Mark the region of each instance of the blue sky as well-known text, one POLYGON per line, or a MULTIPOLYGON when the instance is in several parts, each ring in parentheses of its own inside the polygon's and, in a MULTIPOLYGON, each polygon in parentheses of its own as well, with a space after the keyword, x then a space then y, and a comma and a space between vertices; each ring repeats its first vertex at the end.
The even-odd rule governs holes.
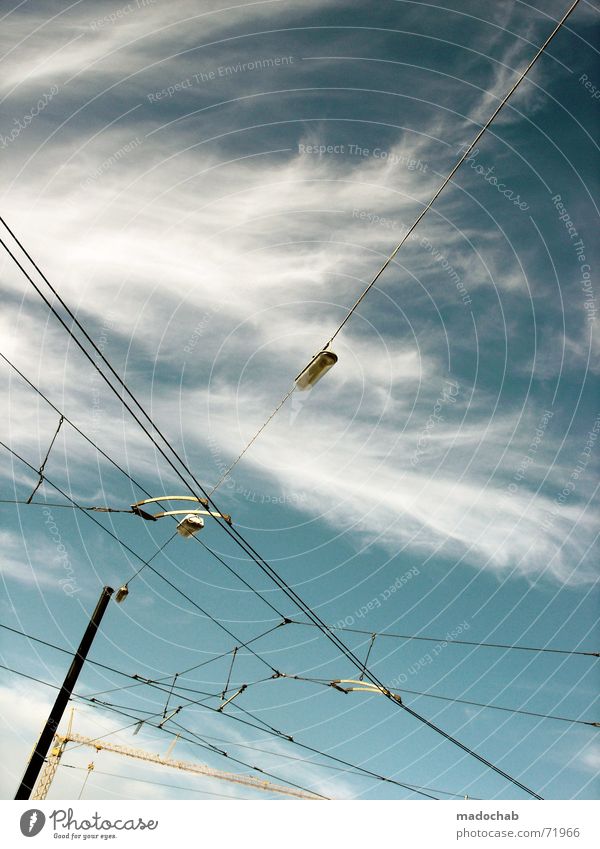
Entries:
MULTIPOLYGON (((0 38, 2 211, 79 319, 200 480, 210 489, 268 416, 312 354, 325 342, 565 10, 564 2, 444 3, 269 0, 230 7, 214 2, 97 3, 22 3, 6 11, 0 38)), ((434 642, 377 637, 368 664, 389 687, 597 722, 598 668, 595 658, 443 644, 444 638, 597 652, 598 351, 594 286, 598 109, 597 8, 584 0, 334 343, 340 362, 310 393, 293 395, 217 492, 217 501, 249 540, 324 621, 368 632, 341 632, 347 646, 364 658, 374 631, 435 638, 434 642)), ((236 703, 295 739, 397 781, 482 798, 519 798, 522 793, 382 698, 283 678, 250 686, 236 703)), ((87 517, 70 509, 2 504, 3 624, 74 650, 102 585, 120 586, 140 564, 87 517)), ((7 257, 2 256, 2 351, 84 432, 154 495, 182 493, 182 485, 7 257)), ((594 798, 600 755, 593 728, 405 693, 405 702, 546 798, 594 798)), ((237 642, 146 569, 122 606, 110 605, 91 658, 128 673, 164 678, 234 648, 237 642)), ((409 798, 395 785, 288 759, 324 760, 217 713, 187 706, 176 719, 195 733, 224 741, 233 755, 324 794, 340 798, 409 798)), ((152 564, 243 642, 278 624, 278 615, 197 544, 176 537, 152 564)), ((49 478, 81 504, 126 507, 143 494, 65 423, 45 467, 49 478)), ((244 789, 102 755, 86 788, 86 798, 202 798, 195 790, 249 797, 244 789)), ((6 672, 0 693, 7 734, 2 794, 9 798, 53 697, 49 688, 6 672)), ((291 623, 257 641, 255 648, 277 671, 312 678, 356 678, 356 672, 315 629, 291 623)), ((1 439, 37 468, 57 427, 58 415, 2 363, 7 410, 1 439)), ((55 685, 65 675, 66 655, 6 631, 2 633, 3 664, 55 685)), ((304 618, 212 522, 208 522, 200 537, 285 617, 304 618)), ((75 730, 162 752, 173 738, 145 726, 136 737, 123 716, 81 705, 75 730)), ((173 533, 166 520, 152 524, 130 515, 94 515, 145 559, 173 533)), ((100 696, 136 716, 163 709, 165 694, 144 686, 100 696)), ((2 498, 26 500, 36 475, 2 451, 2 498)), ((177 680, 197 690, 218 694, 226 684, 230 655, 177 680)), ((115 673, 88 665, 76 689, 85 696, 131 683, 115 673)), ((269 674, 266 664, 241 649, 234 664, 232 685, 255 682, 269 674)), ((60 769, 50 797, 77 797, 84 773, 60 769)), ((177 755, 231 770, 225 759, 179 740, 177 755)), ((35 497, 54 504, 65 500, 46 482, 35 497)), ((86 767, 92 753, 79 747, 64 762, 86 767)))

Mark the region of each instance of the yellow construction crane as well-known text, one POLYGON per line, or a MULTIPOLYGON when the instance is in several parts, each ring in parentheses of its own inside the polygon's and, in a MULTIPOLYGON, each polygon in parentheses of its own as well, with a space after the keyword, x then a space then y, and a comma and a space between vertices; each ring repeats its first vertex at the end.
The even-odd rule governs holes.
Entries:
POLYGON ((72 732, 72 715, 65 735, 55 734, 52 748, 48 760, 31 797, 32 801, 45 799, 60 762, 61 757, 68 743, 73 742, 94 748, 98 753, 102 750, 204 776, 242 785, 260 791, 279 794, 304 800, 321 800, 325 798, 309 792, 277 784, 252 776, 221 771, 200 763, 176 760, 139 749, 106 741, 72 732))

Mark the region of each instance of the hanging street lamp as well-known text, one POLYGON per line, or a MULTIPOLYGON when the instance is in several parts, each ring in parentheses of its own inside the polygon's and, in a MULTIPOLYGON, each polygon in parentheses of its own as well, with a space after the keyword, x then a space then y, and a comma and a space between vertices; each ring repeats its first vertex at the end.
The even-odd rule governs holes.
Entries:
POLYGON ((317 353, 306 367, 300 373, 295 379, 296 388, 302 391, 312 388, 335 364, 338 360, 337 355, 333 352, 324 349, 317 353))

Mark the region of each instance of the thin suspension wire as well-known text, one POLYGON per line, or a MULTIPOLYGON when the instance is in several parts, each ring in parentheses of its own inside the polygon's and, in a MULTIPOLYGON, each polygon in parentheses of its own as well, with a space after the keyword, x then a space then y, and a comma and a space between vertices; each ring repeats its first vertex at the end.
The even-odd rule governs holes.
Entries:
MULTIPOLYGON (((149 725, 154 728, 204 749, 214 752, 236 763, 275 780, 325 799, 326 797, 318 793, 282 777, 267 771, 257 766, 241 760, 218 748, 206 742, 198 735, 177 723, 172 724, 177 727, 183 728, 184 732, 191 735, 194 739, 186 738, 180 733, 173 731, 168 728, 144 720, 149 725)), ((132 717, 127 712, 104 705, 103 708, 122 715, 132 717)))
MULTIPOLYGON (((370 642, 365 659, 364 663, 365 667, 367 666, 374 643, 377 635, 374 633, 372 633, 370 642)), ((363 670, 359 675, 359 680, 363 680, 364 674, 363 670)))
MULTIPOLYGON (((49 300, 2 238, 0 238, 0 243, 19 268, 49 309, 92 365, 150 440, 158 451, 192 495, 197 496, 193 489, 170 458, 156 441, 152 434, 138 417, 102 370, 94 360, 81 341, 60 315, 49 300)), ((149 416, 73 313, 66 304, 1 216, 0 221, 38 272, 46 284, 91 345, 100 358, 104 362, 126 392, 138 407, 171 452, 196 483, 197 481, 181 458, 149 416)), ((201 487, 201 491, 205 494, 205 490, 201 487)))
MULTIPOLYGON (((130 781, 172 789, 181 790, 201 795, 209 796, 220 799, 235 799, 239 800, 239 797, 231 794, 221 794, 194 788, 190 786, 177 785, 140 778, 122 774, 112 773, 94 769, 94 775, 116 778, 126 781, 130 781)), ((61 761, 59 767, 66 769, 82 770, 87 768, 71 764, 66 764, 61 761)))
MULTIPOLYGON (((525 651, 539 653, 547 653, 600 658, 600 652, 529 646, 514 644, 491 643, 480 641, 472 641, 456 639, 446 637, 432 637, 420 635, 410 635, 388 632, 373 632, 363 629, 333 625, 328 625, 330 630, 361 634, 370 636, 395 638, 410 641, 422 641, 479 647, 525 651)), ((85 507, 71 503, 33 502, 11 499, 0 499, 0 503, 86 510, 98 512, 125 513, 130 514, 131 510, 95 506, 85 507)), ((263 601, 277 613, 284 618, 278 609, 273 606, 236 572, 199 537, 192 537, 195 541, 199 542, 210 554, 233 573, 238 579, 252 590, 263 601)), ((312 622, 304 622, 288 618, 286 623, 312 627, 318 627, 312 622)), ((142 487, 132 479, 136 486, 142 487)), ((280 623, 273 628, 280 627, 280 623)), ((97 445, 93 446, 100 451, 97 445)))
POLYGON ((157 550, 149 559, 142 564, 129 579, 125 582, 124 586, 128 587, 131 582, 147 567, 154 558, 156 558, 177 535, 177 531, 175 531, 157 550))
POLYGON ((580 0, 574 0, 561 19, 503 98, 499 104, 468 146, 434 194, 431 199, 414 221, 395 248, 375 275, 349 311, 347 315, 326 344, 325 349, 329 346, 352 316, 354 312, 385 270, 394 259, 403 245, 423 218, 432 207, 437 199, 473 149, 476 144, 487 130, 532 68, 544 52, 578 4, 580 0))
MULTIPOLYGON (((271 750, 258 748, 250 745, 208 735, 204 735, 206 739, 224 743, 239 748, 260 751, 260 752, 293 761, 298 761, 302 763, 341 773, 361 774, 355 770, 344 767, 338 767, 333 765, 321 763, 316 761, 284 754, 271 750)), ((455 793, 450 791, 413 784, 407 783, 405 786, 412 789, 423 790, 438 794, 452 796, 461 799, 465 799, 465 794, 455 793)), ((476 797, 468 797, 474 799, 476 797)))
POLYGON ((227 532, 231 531, 238 539, 242 548, 251 555, 261 570, 271 578, 311 621, 315 623, 326 637, 335 645, 360 672, 364 670, 364 674, 394 705, 420 720, 429 728, 438 732, 445 739, 454 744, 480 762, 536 799, 541 799, 541 796, 505 771, 437 726, 432 722, 422 717, 414 710, 409 710, 389 692, 385 686, 345 644, 333 633, 323 621, 278 574, 241 534, 235 528, 231 529, 223 526, 227 532))
MULTIPOLYGON (((599 728, 600 722, 590 721, 530 711, 524 709, 514 708, 487 703, 481 703, 474 701, 427 692, 417 691, 403 687, 400 691, 391 689, 388 691, 399 696, 408 694, 450 702, 469 705, 487 709, 491 709, 545 719, 565 722, 599 728)), ((282 677, 318 684, 328 687, 332 687, 334 683, 325 679, 318 679, 297 675, 289 676, 282 673, 282 677)), ((353 692, 341 686, 335 686, 336 689, 346 693, 353 692)), ((368 691, 363 691, 370 696, 368 691)))
POLYGON ((89 779, 91 773, 94 769, 94 765, 92 761, 88 766, 86 775, 79 793, 77 799, 81 800, 87 783, 89 779))
MULTIPOLYGON (((383 684, 362 662, 352 651, 329 630, 325 623, 303 601, 277 574, 262 557, 258 555, 261 561, 260 568, 267 572, 279 586, 287 588, 283 591, 295 600, 299 608, 314 621, 320 623, 322 632, 353 664, 360 671, 364 670, 364 674, 372 683, 376 685, 393 704, 421 721, 430 728, 489 768, 527 793, 537 799, 541 799, 541 796, 499 767, 434 724, 400 702, 387 690, 383 684)), ((244 544, 252 551, 257 554, 250 544, 244 540, 244 544)))
MULTIPOLYGON (((526 651, 533 652, 583 656, 600 657, 600 652, 560 649, 524 646, 516 644, 503 644, 472 641, 423 636, 409 635, 386 632, 376 632, 376 637, 388 637, 401 639, 474 646, 526 651)), ((372 635, 372 632, 366 630, 330 625, 329 628, 334 631, 343 631, 367 635, 372 635)), ((305 626, 315 627, 314 622, 303 622, 292 619, 290 623, 305 626)))
MULTIPOLYGON (((541 799, 539 795, 498 767, 416 712, 407 708, 384 690, 380 681, 369 671, 365 669, 364 664, 340 641, 300 598, 277 574, 237 530, 231 531, 218 517, 214 517, 216 522, 224 529, 227 534, 237 541, 240 546, 279 587, 284 591, 288 598, 293 599, 301 610, 314 621, 319 621, 321 630, 328 638, 360 671, 364 669, 369 680, 377 686, 398 706, 413 716, 470 755, 535 798, 541 799)), ((0 239, 1 243, 18 266, 29 280, 38 293, 82 351, 154 444, 159 452, 163 456, 192 494, 196 494, 181 473, 157 443, 153 436, 141 422, 96 363, 81 343, 62 319, 6 244, 0 239)), ((74 315, 68 309, 56 291, 44 277, 48 285, 82 331, 122 385, 127 393, 131 396, 169 449, 205 495, 208 495, 175 450, 147 414, 80 324, 74 315)), ((194 602, 151 566, 149 568, 192 603, 194 602)), ((30 257, 4 221, 0 219, 34 265, 30 257)), ((96 523, 106 531, 102 524, 96 523)), ((42 276, 42 272, 35 266, 42 276)))
MULTIPOLYGON (((283 739, 287 739, 294 744, 304 749, 328 758, 346 766, 352 767, 364 774, 384 782, 393 784, 430 799, 436 799, 424 790, 415 790, 414 785, 410 785, 388 777, 379 775, 366 768, 361 767, 357 767, 342 759, 324 752, 320 752, 316 749, 305 744, 300 743, 294 739, 281 734, 280 732, 274 731, 277 736, 283 739)), ((237 720, 264 732, 265 729, 248 722, 232 714, 224 714, 230 718, 237 720)), ((183 727, 178 723, 173 723, 177 727, 183 727)), ((204 705, 201 707, 208 707, 204 705)))
MULTIPOLYGON (((136 682, 132 686, 140 686, 148 684, 154 685, 171 679, 174 675, 167 675, 154 679, 148 679, 140 680, 141 676, 124 672, 106 664, 87 658, 86 663, 91 664, 123 676, 136 682)), ((71 650, 64 648, 20 630, 14 628, 3 623, 0 623, 0 627, 17 635, 25 637, 33 641, 54 649, 60 652, 73 655, 71 650)), ((226 652, 176 674, 180 677, 188 672, 226 656, 232 652, 226 652)), ((276 629, 272 628, 256 636, 247 642, 250 643, 255 641, 266 635, 276 629)), ((92 696, 101 695, 107 692, 114 692, 125 689, 125 687, 121 687, 108 691, 103 691, 87 695, 92 696)), ((214 698, 218 698, 218 694, 207 694, 214 698)), ((197 690, 193 692, 202 692, 197 690)))
POLYGON ((232 657, 228 672, 227 679, 223 690, 221 696, 221 700, 224 700, 229 686, 234 665, 238 650, 237 645, 232 652, 232 657))
MULTIPOLYGON (((257 725, 233 714, 221 713, 217 708, 213 708, 201 702, 193 702, 192 705, 204 708, 262 732, 291 743, 300 748, 343 765, 348 768, 344 771, 353 772, 362 776, 373 778, 386 783, 390 783, 431 799, 435 798, 424 792, 427 788, 414 789, 416 785, 407 784, 372 771, 365 767, 359 766, 300 742, 292 737, 265 724, 257 725)), ((207 738, 199 736, 177 722, 173 722, 173 726, 206 742, 207 738)), ((115 710, 128 709, 126 706, 116 705, 110 703, 98 702, 100 706, 115 710)), ((293 760, 300 760, 291 756, 262 749, 256 749, 262 752, 293 760)), ((305 763, 309 763, 329 769, 333 767, 304 759, 299 759, 305 763)), ((257 747, 248 746, 225 740, 220 742, 225 742, 235 746, 239 745, 243 748, 253 749, 257 747)), ((263 722, 245 709, 243 712, 260 722, 263 722)), ((138 709, 138 712, 145 712, 138 709)), ((430 792, 438 792, 434 790, 430 792)))
MULTIPOLYGON (((77 509, 73 504, 57 503, 53 503, 42 501, 35 501, 12 499, 0 499, 0 503, 9 504, 29 506, 42 506, 56 508, 62 508, 77 509)), ((80 506, 79 509, 94 512, 121 513, 134 514, 131 509, 114 508, 103 506, 92 506, 88 507, 80 506)))
POLYGON ((296 385, 294 383, 273 411, 252 437, 243 449, 222 475, 210 491, 209 499, 213 494, 228 477, 233 469, 254 443, 267 426, 279 411, 296 389, 296 385))

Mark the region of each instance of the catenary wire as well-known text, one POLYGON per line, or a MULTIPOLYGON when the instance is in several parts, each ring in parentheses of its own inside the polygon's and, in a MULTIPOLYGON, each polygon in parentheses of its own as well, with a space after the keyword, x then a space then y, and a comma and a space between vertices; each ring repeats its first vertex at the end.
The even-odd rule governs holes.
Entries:
MULTIPOLYGON (((0 238, 0 242, 43 300, 107 384, 128 410, 181 480, 190 490, 196 496, 192 488, 172 461, 158 445, 152 435, 139 419, 99 367, 80 341, 58 313, 4 241, 0 238)), ((172 453, 208 498, 208 495, 161 432, 156 426, 108 361, 47 279, 3 219, 0 217, 1 222, 42 277, 55 296, 90 343, 147 419, 172 453)), ((400 703, 389 694, 389 698, 406 712, 474 758, 535 798, 541 798, 538 794, 478 753, 415 711, 400 703)), ((250 544, 236 531, 232 532, 215 516, 218 524, 233 538, 237 538, 240 546, 248 554, 252 553, 258 556, 263 565, 254 557, 256 564, 271 577, 290 599, 290 591, 301 610, 315 621, 313 612, 304 603, 295 592, 288 587, 250 544)), ((378 686, 387 695, 383 686, 352 652, 321 622, 321 630, 346 656, 370 681, 378 686)), ((148 567, 179 592, 183 593, 151 566, 148 567)), ((564 20, 580 0, 575 1, 564 20)), ((560 28, 560 23, 553 34, 560 28)))
MULTIPOLYGON (((576 656, 582 656, 600 658, 600 652, 566 649, 559 649, 548 647, 535 647, 516 644, 488 643, 490 642, 461 640, 447 637, 433 637, 421 635, 411 635, 387 632, 373 632, 368 630, 336 625, 327 625, 331 631, 341 631, 371 636, 401 639, 408 641, 423 641, 441 643, 452 645, 464 645, 477 647, 524 651, 538 653, 547 653, 576 656)), ((91 511, 130 513, 132 511, 117 508, 79 507, 71 503, 29 502, 12 499, 0 499, 0 503, 74 509, 81 509, 91 511)), ((312 627, 316 627, 314 622, 304 622, 288 618, 286 623, 312 627)), ((228 565, 201 540, 197 537, 194 538, 224 565, 228 565)), ((267 600, 260 596, 260 598, 268 604, 267 600)), ((244 579, 237 575, 243 582, 244 579)), ((275 612, 280 613, 275 607, 275 612)), ((366 663, 369 658, 364 658, 366 663)))
MULTIPOLYGON (((336 647, 374 684, 395 704, 468 754, 509 781, 535 798, 541 798, 537 793, 478 753, 427 719, 398 701, 387 691, 385 687, 325 624, 286 583, 253 547, 235 530, 233 534, 225 523, 221 522, 217 519, 218 524, 233 538, 238 540, 240 547, 249 554, 263 572, 269 576, 311 621, 315 622, 321 630, 336 647)), ((152 566, 147 567, 203 613, 208 615, 199 605, 152 566)), ((95 523, 143 563, 147 563, 141 557, 109 530, 88 513, 82 511, 95 523)), ((34 471, 34 467, 4 443, 0 442, 3 447, 34 471)), ((46 479, 49 484, 70 501, 75 504, 74 500, 50 480, 46 479)), ((221 623, 209 616, 218 625, 235 639, 234 635, 221 623)), ((275 672, 274 667, 250 649, 253 654, 275 672)), ((112 386, 86 351, 88 358, 108 383, 112 386)), ((183 476, 178 472, 179 476, 186 485, 195 494, 183 476)), ((196 483, 203 489, 191 472, 186 469, 196 483)), ((152 441, 156 444, 150 433, 144 428, 152 441)), ((71 330, 60 320, 71 335, 71 330)))
MULTIPOLYGON (((389 688, 389 692, 400 696, 407 694, 440 700, 452 703, 458 703, 488 709, 492 709, 511 713, 564 722, 598 728, 600 723, 598 722, 560 716, 552 714, 530 711, 523 709, 496 705, 488 703, 484 703, 428 692, 417 691, 403 687, 400 691, 389 688)), ((279 676, 322 685, 328 687, 332 687, 332 682, 325 679, 317 679, 296 675, 291 676, 283 673, 279 676)), ((340 685, 336 689, 346 692, 351 692, 340 685)), ((364 694, 370 694, 367 690, 364 694)))
MULTIPOLYGON (((182 707, 198 706, 219 714, 237 722, 291 743, 305 750, 317 755, 334 761, 364 776, 372 777, 387 783, 392 783, 402 787, 412 789, 415 785, 409 785, 379 774, 367 768, 356 765, 330 754, 319 750, 295 739, 291 736, 271 726, 264 727, 265 723, 248 711, 242 711, 261 723, 260 726, 231 714, 220 712, 216 709, 204 704, 204 700, 190 701, 182 707)), ((0 627, 71 656, 73 652, 47 641, 11 627, 0 623, 0 627)), ((126 707, 100 700, 91 695, 77 695, 77 697, 93 705, 115 708, 126 707)), ((131 679, 139 677, 88 658, 86 662, 131 679)), ((55 685, 0 664, 4 668, 42 684, 58 689, 55 685)), ((168 693, 167 689, 160 687, 154 679, 147 679, 143 681, 136 680, 136 684, 144 684, 163 693, 168 693)), ((147 713, 153 716, 160 716, 163 710, 155 712, 135 708, 138 713, 147 713)), ((215 699, 219 699, 219 694, 206 694, 201 691, 196 691, 215 699)), ((266 754, 278 754, 270 752, 266 754)), ((258 749, 263 752, 266 750, 258 749)), ((426 790, 429 788, 420 788, 426 790)))
MULTIPOLYGON (((600 653, 587 651, 525 646, 514 644, 503 644, 462 640, 444 637, 436 637, 409 635, 386 632, 375 632, 343 626, 329 625, 328 627, 333 631, 343 631, 372 636, 373 632, 378 637, 385 637, 409 640, 423 641, 480 647, 516 650, 540 653, 549 653, 580 656, 600 657, 600 653)), ((306 626, 315 627, 313 622, 303 622, 292 619, 289 623, 306 626)))
MULTIPOLYGON (((419 790, 413 790, 417 785, 406 785, 393 779, 376 774, 365 768, 352 765, 332 755, 325 753, 287 737, 281 733, 276 734, 281 739, 288 739, 296 745, 320 755, 352 767, 362 775, 376 778, 387 783, 391 783, 412 791, 429 798, 434 798, 419 790)), ((101 710, 104 709, 136 720, 124 728, 132 727, 142 721, 139 717, 124 712, 123 706, 115 706, 107 703, 91 700, 84 696, 74 693, 72 697, 101 710)), ((61 688, 41 679, 27 674, 6 665, 0 663, 0 667, 19 676, 57 690, 61 688)), ((191 743, 199 745, 196 741, 184 737, 179 733, 172 731, 164 726, 160 727, 149 722, 144 717, 143 721, 152 727, 191 743)), ((291 784, 288 780, 272 775, 257 767, 249 765, 241 761, 236 761, 250 768, 270 776, 291 784)), ((216 752, 226 757, 236 760, 225 752, 211 745, 204 745, 201 747, 216 752)), ((257 728, 264 733, 264 729, 240 719, 238 720, 243 723, 252 727, 257 728)), ((195 737, 199 736, 185 728, 178 723, 172 724, 181 728, 187 733, 192 733, 195 737)), ((113 733, 118 733, 119 729, 101 736, 106 737, 113 733)), ((232 719, 238 719, 229 714, 223 714, 232 719)), ((152 716, 159 716, 161 712, 158 712, 152 716)), ((94 740, 103 738, 97 737, 94 740)))
MULTIPOLYGON (((239 546, 250 556, 263 572, 269 576, 284 593, 287 597, 291 599, 307 617, 312 620, 337 648, 374 684, 395 704, 421 721, 428 727, 489 768, 535 798, 541 798, 538 794, 497 766, 428 720, 399 702, 385 690, 384 686, 346 646, 329 630, 325 624, 281 578, 256 550, 242 536, 237 530, 229 528, 226 524, 215 517, 218 524, 225 530, 228 535, 237 541, 239 546)), ((0 241, 46 303, 95 368, 126 407, 164 457, 193 495, 197 496, 190 485, 156 442, 152 435, 139 420, 88 353, 69 327, 64 322, 33 280, 2 240, 0 241)), ((152 425, 206 497, 208 498, 208 494, 155 425, 152 425)), ((184 597, 201 610, 199 606, 157 570, 149 565, 150 570, 154 572, 184 597)), ((143 562, 141 558, 92 516, 84 511, 84 515, 88 515, 100 527, 143 562)), ((11 453, 35 471, 33 467, 6 445, 0 442, 11 453)), ((47 479, 47 482, 64 496, 73 501, 67 494, 47 479)), ((91 339, 90 342, 105 362, 106 358, 91 339)), ((3 222, 27 256, 30 257, 4 222, 3 222)), ((134 397, 120 378, 118 378, 130 396, 134 397)), ((49 282, 48 284, 60 301, 64 304, 49 282)), ((70 313, 74 321, 79 325, 76 318, 70 313)), ((151 421, 149 415, 144 411, 146 418, 151 421)), ((273 669, 275 669, 263 659, 259 658, 273 669)), ((209 499, 217 511, 218 507, 209 499)), ((220 627, 225 628, 221 623, 217 623, 220 627)), ((114 373, 112 366, 108 365, 114 373)), ((137 406, 141 408, 136 399, 137 406)), ((88 339, 87 333, 83 331, 88 339)))
MULTIPOLYGON (((151 727, 177 737, 199 747, 216 753, 231 761, 247 768, 308 793, 326 798, 320 794, 280 776, 276 775, 261 768, 236 758, 214 746, 201 743, 197 740, 186 738, 162 726, 151 723, 147 717, 143 722, 151 727)), ((54 689, 59 690, 58 686, 0 663, 0 667, 10 672, 54 689)), ((93 702, 91 704, 132 719, 139 723, 139 717, 133 715, 106 705, 93 702)), ((86 697, 74 693, 73 697, 88 704, 86 697)), ((193 733, 186 729, 186 733, 193 733)))
POLYGON ((32 492, 28 498, 26 503, 29 504, 42 484, 44 479, 44 471, 51 452, 64 420, 65 419, 60 415, 59 421, 44 458, 38 470, 39 478, 32 492))

